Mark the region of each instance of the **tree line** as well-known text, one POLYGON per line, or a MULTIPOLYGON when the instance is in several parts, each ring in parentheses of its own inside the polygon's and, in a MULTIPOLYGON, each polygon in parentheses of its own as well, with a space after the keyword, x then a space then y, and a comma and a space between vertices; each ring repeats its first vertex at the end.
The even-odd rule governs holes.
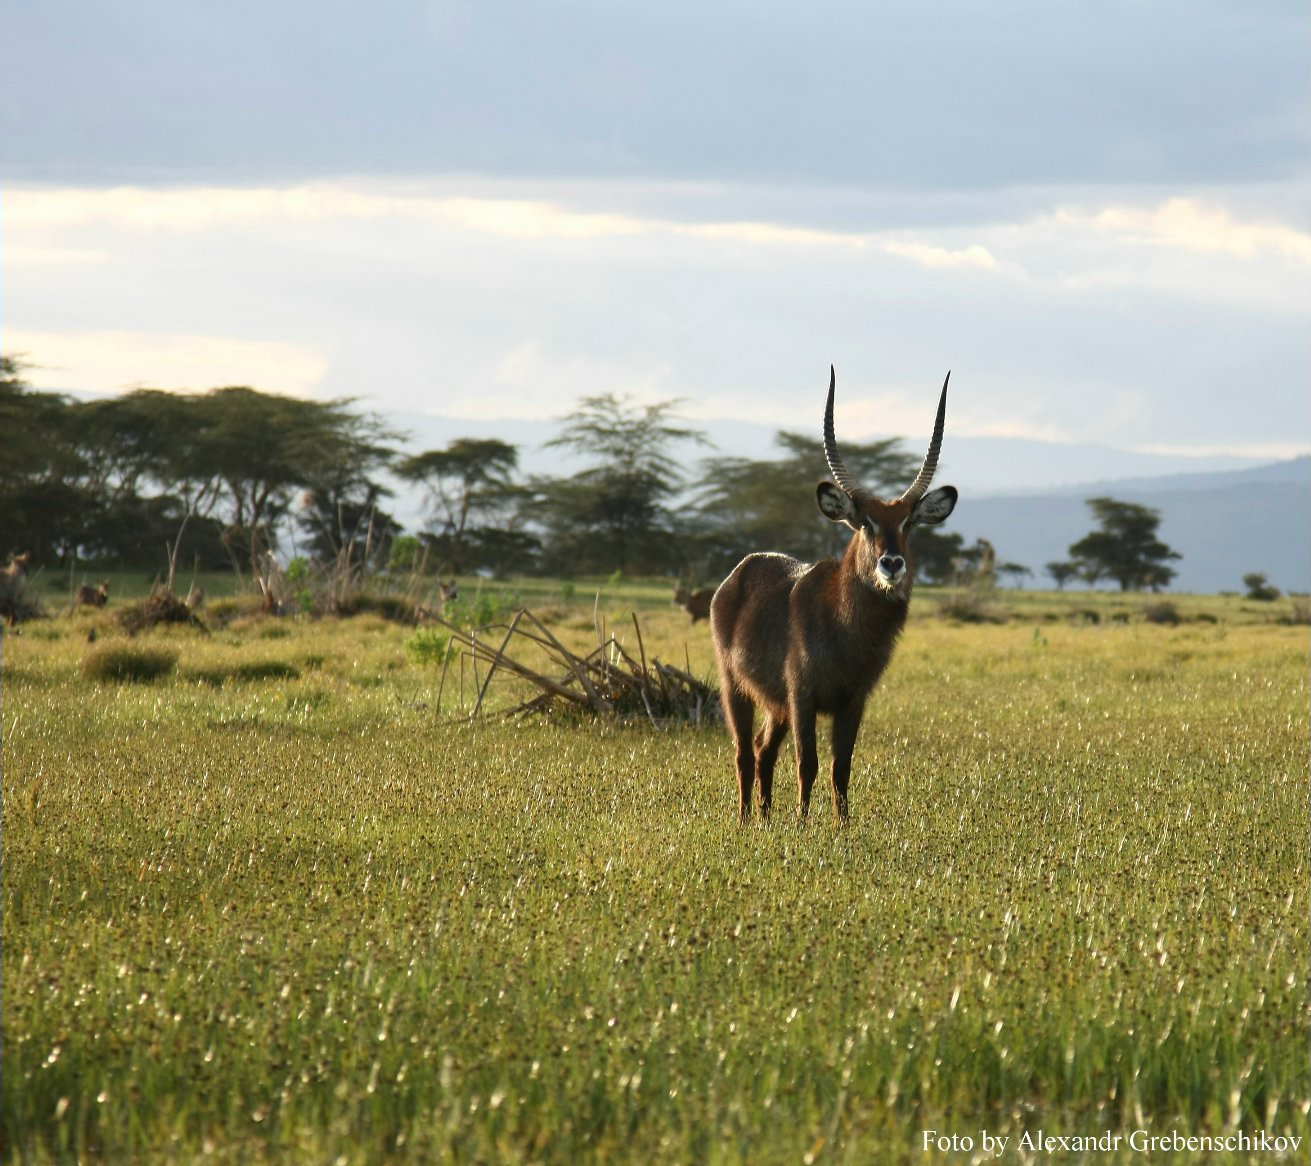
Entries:
MULTIPOLYGON (((812 559, 840 552, 846 535, 817 514, 810 485, 825 473, 821 439, 782 430, 775 435, 775 457, 758 459, 714 455, 704 434, 680 422, 675 401, 643 405, 612 394, 582 397, 545 446, 569 454, 580 470, 561 476, 522 473, 517 446, 497 439, 466 437, 414 455, 399 448, 404 437, 347 398, 312 402, 233 386, 187 395, 146 388, 92 401, 34 390, 23 380, 21 361, 0 357, 0 554, 30 551, 34 563, 65 567, 79 563, 123 567, 229 569, 258 578, 269 552, 327 562, 344 558, 379 570, 567 576, 622 573, 718 579, 751 550, 780 549, 812 559), (420 491, 426 504, 423 528, 406 531, 387 509, 394 494, 389 477, 420 491)), ((914 475, 919 458, 893 439, 842 445, 848 468, 874 492, 897 497, 914 475)), ((916 535, 917 575, 928 582, 945 582, 991 563, 991 549, 983 540, 968 548, 959 534, 926 528, 916 535)), ((1018 564, 997 564, 998 571, 1028 572, 1018 564)))

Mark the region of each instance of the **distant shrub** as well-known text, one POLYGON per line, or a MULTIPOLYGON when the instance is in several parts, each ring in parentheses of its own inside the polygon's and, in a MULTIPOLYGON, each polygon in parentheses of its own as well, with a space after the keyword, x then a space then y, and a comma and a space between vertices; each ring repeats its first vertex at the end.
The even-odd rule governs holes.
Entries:
POLYGON ((82 672, 89 680, 119 683, 149 683, 169 675, 177 667, 178 651, 152 646, 111 644, 92 649, 82 661, 82 672))
POLYGON ((289 662, 278 660, 265 660, 261 661, 242 661, 233 670, 233 674, 236 679, 247 681, 255 681, 297 679, 300 675, 299 669, 289 662))
POLYGON ((416 630, 405 641, 403 646, 407 658, 413 663, 421 666, 438 665, 455 656, 459 650, 457 646, 451 643, 451 636, 434 627, 424 627, 416 630))
POLYGON ((292 628, 286 624, 261 615, 253 618, 251 626, 255 637, 262 640, 270 640, 290 638, 293 633, 292 628))
POLYGON ((443 612, 443 618, 446 622, 460 626, 483 628, 507 622, 514 612, 523 606, 519 593, 486 590, 478 592, 470 601, 462 597, 448 602, 443 612))
POLYGON ((221 687, 229 681, 256 682, 275 680, 291 680, 300 678, 300 670, 288 662, 277 660, 245 661, 232 666, 222 665, 188 669, 187 677, 196 682, 221 687))
POLYGON ((1268 602, 1278 599, 1281 593, 1279 589, 1270 585, 1267 576, 1263 573, 1250 573, 1243 576, 1243 583, 1247 589, 1245 597, 1250 600, 1268 602))
POLYGON ((1008 616, 992 597, 995 592, 990 588, 969 587, 952 592, 940 601, 939 612, 943 618, 969 623, 1005 623, 1008 616))
POLYGON ((337 615, 352 616, 371 614, 392 622, 413 625, 417 618, 417 609, 414 600, 402 594, 379 594, 360 591, 342 601, 337 610, 337 615))
POLYGON ((239 618, 249 616, 259 610, 259 600, 249 596, 226 596, 209 601, 205 609, 211 622, 221 626, 226 625, 239 618))
POLYGON ((1290 603, 1286 612, 1279 618, 1279 622, 1288 625, 1311 625, 1311 598, 1304 595, 1290 596, 1290 603))
POLYGON ((1171 601, 1160 601, 1149 604, 1143 611, 1144 619, 1151 623, 1167 625, 1177 625, 1182 621, 1178 608, 1171 601))

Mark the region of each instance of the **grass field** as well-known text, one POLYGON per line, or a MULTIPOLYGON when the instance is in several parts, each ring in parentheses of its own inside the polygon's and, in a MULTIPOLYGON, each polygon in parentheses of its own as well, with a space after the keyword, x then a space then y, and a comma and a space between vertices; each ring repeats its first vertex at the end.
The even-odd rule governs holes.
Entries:
MULTIPOLYGON (((1273 621, 1274 607, 1221 598, 1177 598, 1181 624, 1146 623, 1141 596, 1008 594, 1008 622, 964 625, 935 617, 935 597, 922 591, 896 661, 871 703, 856 755, 850 826, 837 829, 825 793, 805 825, 785 813, 793 786, 781 770, 773 823, 738 828, 730 744, 723 729, 462 719, 474 686, 406 654, 410 629, 379 620, 238 620, 211 635, 160 630, 130 642, 114 630, 111 610, 36 622, 3 640, 3 1157, 6 1162, 784 1163, 983 1160, 982 1134, 1009 1138, 1003 1161, 1276 1161, 1278 1152, 1026 1150, 1036 1137, 1283 1137, 1308 1141, 1308 633, 1273 621), (94 680, 85 662, 110 647, 163 647, 165 675, 147 684, 94 680)), ((640 607, 646 651, 710 674, 709 633, 667 605, 667 585, 607 588, 595 608, 617 629, 640 607)), ((594 642, 592 589, 530 591, 574 643, 594 642)))

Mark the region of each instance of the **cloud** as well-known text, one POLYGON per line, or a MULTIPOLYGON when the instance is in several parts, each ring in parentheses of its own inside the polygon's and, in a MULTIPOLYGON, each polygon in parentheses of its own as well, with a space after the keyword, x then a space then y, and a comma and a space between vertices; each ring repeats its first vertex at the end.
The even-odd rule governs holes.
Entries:
POLYGON ((142 372, 149 372, 149 387, 198 390, 227 385, 250 385, 265 391, 303 396, 310 395, 326 373, 329 362, 323 354, 302 345, 198 335, 105 331, 68 332, 4 329, 4 351, 9 354, 26 354, 37 362, 24 370, 24 377, 36 388, 114 392, 143 385, 142 372))
POLYGON ((804 246, 864 248, 872 242, 873 237, 867 234, 833 231, 814 228, 779 225, 761 222, 724 222, 691 225, 671 223, 662 224, 666 230, 700 239, 742 242, 749 245, 798 247, 804 246))
POLYGON ((449 403, 444 410, 446 415, 468 420, 489 421, 508 416, 543 421, 555 421, 571 406, 564 404, 583 396, 599 395, 610 392, 653 403, 670 397, 667 381, 670 370, 667 365, 652 365, 639 361, 615 360, 596 355, 556 352, 537 339, 516 345, 477 375, 481 388, 478 395, 449 403))
POLYGON ((578 241, 641 236, 670 236, 737 243, 750 247, 869 249, 880 246, 889 253, 934 268, 997 266, 992 254, 977 244, 955 250, 903 237, 888 240, 878 232, 840 231, 817 226, 759 221, 686 221, 662 216, 573 210, 545 200, 383 190, 324 183, 290 187, 234 189, 206 187, 171 189, 124 187, 101 190, 19 188, 7 194, 6 217, 10 231, 56 230, 87 226, 114 227, 125 231, 198 234, 227 227, 253 227, 287 223, 398 220, 434 221, 484 235, 517 240, 548 239, 578 241))
POLYGON ((254 189, 6 189, 6 350, 36 361, 39 387, 114 390, 138 384, 198 389, 235 382, 283 392, 365 396, 385 406, 490 421, 558 418, 582 395, 616 391, 647 399, 685 396, 690 417, 733 416, 775 429, 812 427, 809 381, 837 361, 845 430, 855 441, 899 432, 916 444, 927 439, 942 372, 954 365, 953 433, 1129 443, 1266 443, 1305 433, 1305 233, 1298 229, 1299 191, 1251 186, 1164 198, 1155 190, 1042 189, 921 205, 875 192, 680 186, 635 182, 509 182, 467 178, 424 182, 356 179, 254 189), (1259 386, 1260 407, 1232 413, 1235 384, 1259 386))
POLYGON ((546 202, 498 199, 456 198, 417 201, 409 207, 401 206, 401 214, 409 211, 428 217, 441 218, 482 233, 517 239, 553 238, 571 240, 585 240, 616 236, 637 235, 650 232, 657 225, 624 215, 568 212, 546 202))
POLYGON ((4 265, 6 269, 50 267, 85 266, 106 263, 110 258, 110 253, 104 249, 88 248, 25 246, 8 246, 4 252, 4 265))
POLYGON ((899 239, 886 242, 883 246, 888 253, 913 261, 929 268, 952 268, 969 267, 992 269, 997 268, 997 261, 987 248, 977 244, 954 250, 928 244, 899 239))
POLYGON ((1249 458, 1268 461, 1288 460, 1308 454, 1308 447, 1305 441, 1281 441, 1241 442, 1175 444, 1157 443, 1136 446, 1132 447, 1135 452, 1171 457, 1208 458, 1224 456, 1249 458))
POLYGON ((1311 265, 1311 234, 1282 223, 1265 221, 1244 222, 1237 219, 1225 208, 1207 204, 1195 198, 1177 197, 1154 208, 1113 206, 1094 211, 1064 210, 1057 213, 1057 221, 1075 226, 1110 233, 1132 241, 1180 248, 1191 251, 1221 253, 1240 259, 1252 259, 1271 253, 1311 265))

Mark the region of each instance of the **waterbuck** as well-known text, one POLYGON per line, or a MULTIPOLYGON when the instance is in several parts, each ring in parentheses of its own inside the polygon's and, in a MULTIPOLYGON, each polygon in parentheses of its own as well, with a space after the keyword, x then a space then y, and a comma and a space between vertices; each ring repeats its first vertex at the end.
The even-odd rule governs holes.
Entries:
POLYGON ((0 616, 6 626, 16 627, 26 584, 27 572, 31 557, 30 552, 19 554, 12 554, 6 566, 0 570, 0 616))
POLYGON ((694 625, 699 619, 708 619, 710 611, 710 606, 714 593, 713 589, 699 589, 695 591, 690 591, 680 583, 675 588, 673 603, 685 611, 691 616, 691 621, 694 625))
POLYGON ((841 560, 831 558, 812 565, 779 553, 749 554, 718 588, 711 603, 710 622, 720 675, 723 710, 734 741, 741 821, 751 817, 754 783, 759 779, 761 816, 770 812, 773 774, 778 750, 789 728, 793 731, 798 773, 800 815, 805 817, 817 772, 816 715, 832 715, 832 785, 836 816, 844 822, 848 815, 848 791, 852 754, 867 698, 889 662, 907 615, 914 571, 907 540, 912 526, 941 524, 951 513, 959 496, 953 486, 928 490, 938 461, 944 427, 947 381, 943 386, 929 450, 913 483, 899 498, 887 502, 870 495, 846 470, 834 437, 833 418, 835 378, 832 368, 824 421, 824 450, 833 478, 815 487, 820 511, 831 521, 845 523, 854 533, 841 560), (753 738, 754 707, 759 705, 764 720, 753 738))
POLYGON ((101 580, 99 584, 95 587, 85 583, 79 586, 74 596, 73 605, 75 609, 85 606, 99 608, 103 607, 107 604, 110 587, 109 580, 101 580))

